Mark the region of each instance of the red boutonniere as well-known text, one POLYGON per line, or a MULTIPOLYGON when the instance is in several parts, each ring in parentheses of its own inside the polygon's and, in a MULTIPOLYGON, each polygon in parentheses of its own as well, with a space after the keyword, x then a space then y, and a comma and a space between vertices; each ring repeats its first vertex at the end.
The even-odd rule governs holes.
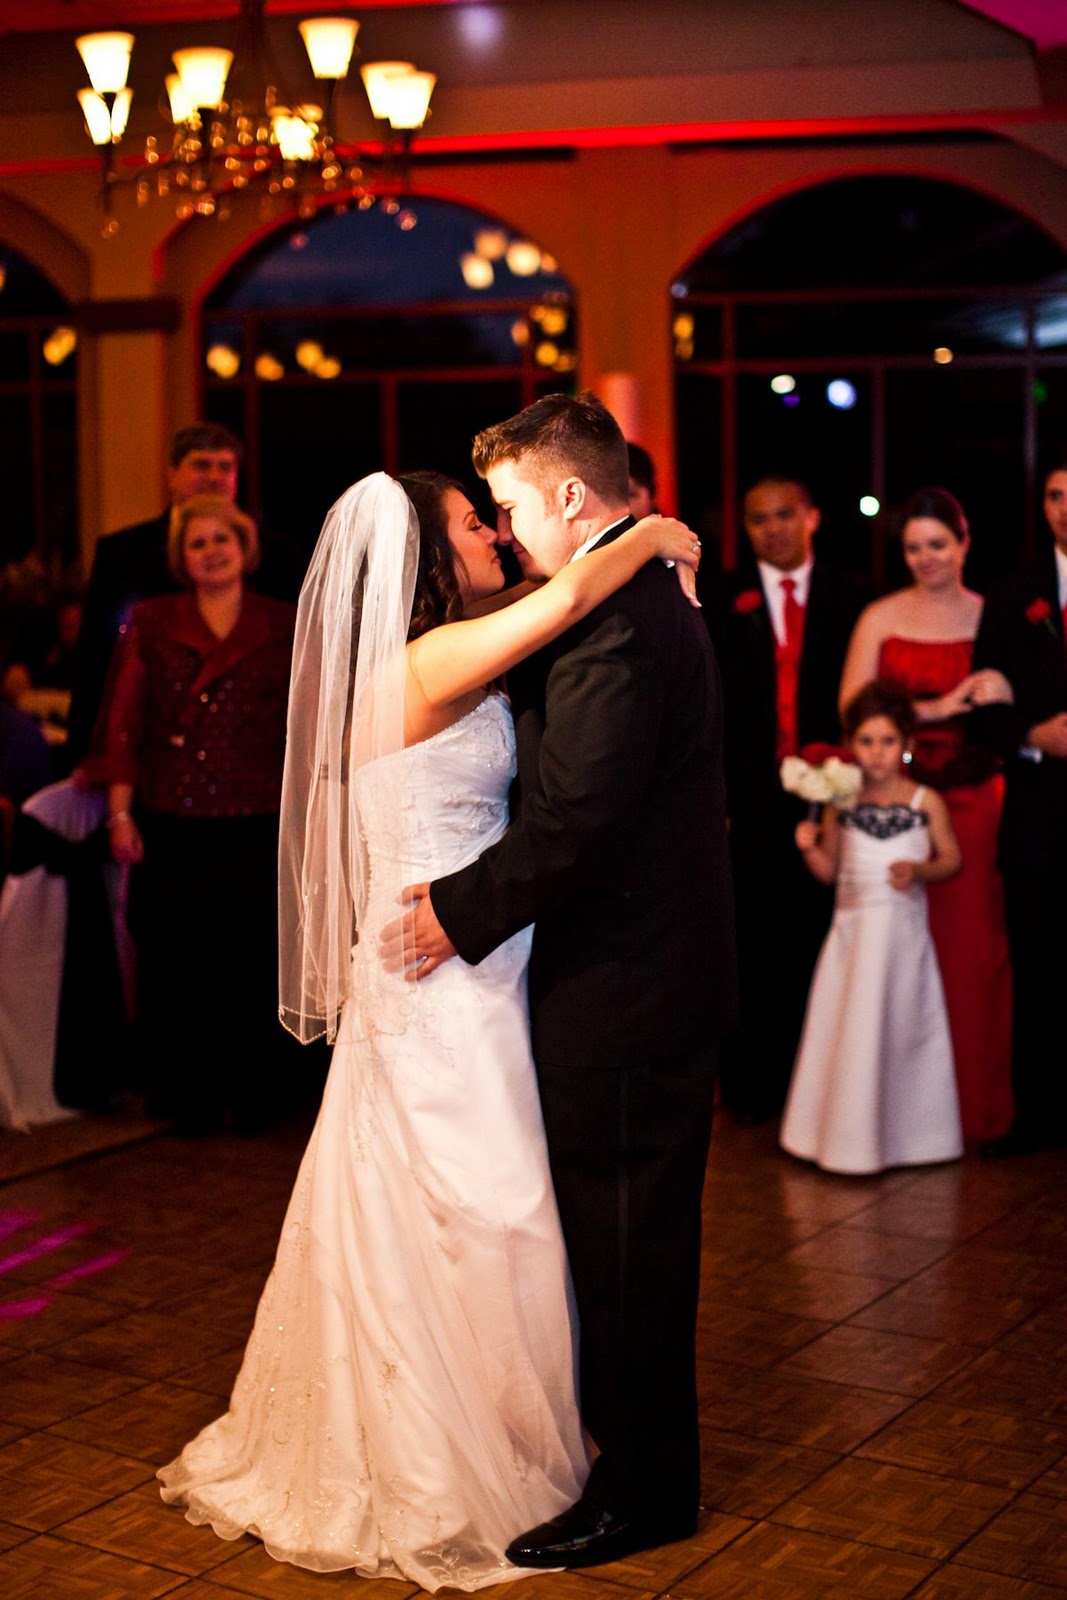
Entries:
POLYGON ((757 589, 746 589, 736 595, 733 602, 733 610, 735 614, 744 615, 750 614, 760 609, 764 604, 762 592, 757 589))
POLYGON ((1025 608, 1025 615, 1030 622, 1035 625, 1044 625, 1053 637, 1058 639, 1057 631, 1051 620, 1051 607, 1047 599, 1043 597, 1038 597, 1025 608))

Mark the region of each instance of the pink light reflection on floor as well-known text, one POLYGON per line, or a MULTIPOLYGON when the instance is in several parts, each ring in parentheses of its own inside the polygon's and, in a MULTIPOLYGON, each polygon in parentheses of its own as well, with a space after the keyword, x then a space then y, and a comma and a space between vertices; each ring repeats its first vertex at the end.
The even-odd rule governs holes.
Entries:
POLYGON ((91 1223, 74 1223, 46 1234, 12 1254, 0 1259, 0 1274, 36 1261, 93 1230, 91 1223))
POLYGON ((0 1240, 5 1239, 22 1228, 36 1222, 40 1216, 36 1212, 13 1210, 5 1212, 0 1212, 0 1240))
MULTIPOLYGON (((0 1303, 0 1322, 23 1320, 47 1310, 54 1302, 56 1291, 120 1264, 132 1253, 127 1248, 115 1248, 64 1269, 36 1286, 33 1293, 0 1303)), ((11 1271, 43 1258, 94 1231, 95 1223, 77 1222, 51 1230, 0 1260, 0 1273, 11 1271)), ((12 1211, 0 1214, 0 1239, 9 1238, 20 1229, 39 1221, 38 1213, 12 1211)))
POLYGON ((62 1288, 71 1283, 103 1271, 124 1261, 130 1254, 129 1249, 114 1249, 96 1258, 68 1269, 47 1280, 46 1288, 62 1288))
POLYGON ((0 1304, 0 1321, 9 1321, 22 1320, 34 1315, 38 1314, 48 1308, 53 1302, 53 1295, 37 1295, 32 1298, 0 1304))

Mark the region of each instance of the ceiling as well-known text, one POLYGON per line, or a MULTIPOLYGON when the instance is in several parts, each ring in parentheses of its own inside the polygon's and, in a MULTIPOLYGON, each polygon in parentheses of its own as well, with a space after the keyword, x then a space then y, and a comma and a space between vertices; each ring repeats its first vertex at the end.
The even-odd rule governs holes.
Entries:
MULTIPOLYGON (((237 0, 4 0, 0 10, 0 32, 89 31, 133 26, 231 18, 237 14, 237 0)), ((955 0, 959 4, 998 23, 1030 41, 1039 51, 1067 43, 1067 0, 955 0)), ((346 12, 350 14, 375 10, 459 4, 465 0, 357 0, 353 5, 340 0, 325 0, 309 6, 309 0, 266 0, 269 14, 346 12)), ((467 4, 480 4, 486 0, 466 0, 467 4)))
MULTIPOLYGON (((3 0, 0 10, 0 32, 91 31, 147 25, 234 18, 239 8, 235 0, 3 0)), ((309 4, 307 0, 266 0, 269 14, 301 13, 306 15, 339 12, 350 14, 374 10, 458 3, 458 0, 363 0, 351 5, 335 0, 309 4)))

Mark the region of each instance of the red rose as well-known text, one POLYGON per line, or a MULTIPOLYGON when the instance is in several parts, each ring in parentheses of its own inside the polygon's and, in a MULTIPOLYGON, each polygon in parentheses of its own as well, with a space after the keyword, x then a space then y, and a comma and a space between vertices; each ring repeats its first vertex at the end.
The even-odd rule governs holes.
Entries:
POLYGON ((820 742, 815 742, 804 746, 799 751, 800 757, 812 766, 818 766, 833 757, 843 762, 850 763, 854 761, 853 755, 847 748, 820 742))
POLYGON ((733 602, 733 611, 739 615, 751 614, 763 606, 763 596, 761 591, 757 589, 747 589, 737 594, 733 602))
POLYGON ((1039 624, 1047 620, 1051 614, 1051 606, 1045 598, 1039 597, 1030 603, 1025 610, 1025 614, 1028 620, 1035 624, 1039 624))

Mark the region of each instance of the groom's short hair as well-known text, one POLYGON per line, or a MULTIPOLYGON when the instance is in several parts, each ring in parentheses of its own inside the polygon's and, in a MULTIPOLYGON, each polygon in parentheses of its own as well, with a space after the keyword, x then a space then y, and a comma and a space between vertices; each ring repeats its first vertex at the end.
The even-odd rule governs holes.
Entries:
POLYGON ((471 454, 476 471, 483 479, 492 467, 506 461, 513 462, 547 497, 564 478, 577 476, 610 505, 628 504, 629 463, 626 442, 616 419, 590 391, 573 396, 556 393, 546 395, 514 416, 477 434, 471 454))

